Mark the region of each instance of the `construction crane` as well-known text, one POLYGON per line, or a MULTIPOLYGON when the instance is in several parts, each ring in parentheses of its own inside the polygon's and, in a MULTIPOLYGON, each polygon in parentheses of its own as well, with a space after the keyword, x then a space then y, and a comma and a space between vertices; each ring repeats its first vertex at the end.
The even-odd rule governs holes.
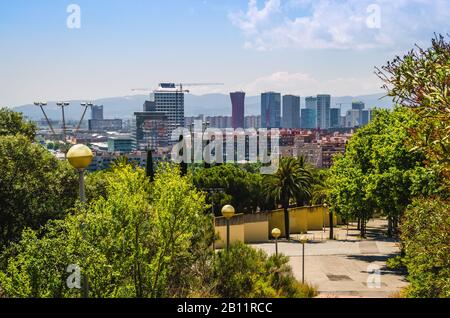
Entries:
MULTIPOLYGON (((184 87, 205 86, 222 86, 225 84, 221 83, 181 83, 177 84, 174 84, 177 89, 177 92, 182 93, 190 93, 190 91, 189 90, 185 90, 184 87)), ((132 91, 142 91, 151 92, 154 90, 150 89, 146 89, 139 88, 135 89, 132 89, 132 91)))

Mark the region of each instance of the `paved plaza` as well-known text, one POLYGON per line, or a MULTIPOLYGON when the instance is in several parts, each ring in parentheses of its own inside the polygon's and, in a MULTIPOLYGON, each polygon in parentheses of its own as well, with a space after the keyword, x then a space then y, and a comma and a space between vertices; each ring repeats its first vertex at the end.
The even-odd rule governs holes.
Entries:
MULTIPOLYGON (((385 236, 386 221, 382 220, 375 220, 368 223, 368 238, 363 240, 358 237, 359 233, 352 224, 347 232, 347 227, 341 227, 335 230, 336 241, 328 241, 324 239, 328 237, 329 232, 317 231, 308 233, 309 241, 305 247, 305 281, 317 287, 321 297, 389 297, 407 285, 404 275, 386 268, 386 260, 398 254, 399 247, 397 242, 385 236)), ((298 236, 293 235, 294 242, 279 242, 279 252, 290 257, 290 263, 297 279, 302 281, 302 245, 296 240, 298 236)), ((252 245, 271 254, 275 253, 275 243, 252 245)))

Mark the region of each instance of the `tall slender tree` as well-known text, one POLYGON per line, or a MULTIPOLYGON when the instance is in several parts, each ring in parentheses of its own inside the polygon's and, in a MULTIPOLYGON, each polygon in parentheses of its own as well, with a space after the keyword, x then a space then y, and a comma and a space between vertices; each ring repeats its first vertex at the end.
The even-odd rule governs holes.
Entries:
POLYGON ((147 153, 146 171, 147 178, 148 177, 150 180, 152 183, 154 180, 154 175, 153 158, 152 156, 153 150, 148 150, 147 153))

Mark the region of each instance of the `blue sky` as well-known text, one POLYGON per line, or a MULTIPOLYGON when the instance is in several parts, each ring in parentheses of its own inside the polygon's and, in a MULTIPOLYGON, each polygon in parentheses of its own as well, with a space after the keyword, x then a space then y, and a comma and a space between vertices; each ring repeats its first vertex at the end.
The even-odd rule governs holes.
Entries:
POLYGON ((85 99, 129 95, 134 87, 154 87, 159 81, 192 82, 224 82, 226 86, 195 88, 192 92, 197 94, 243 90, 253 95, 265 90, 275 90, 302 95, 329 93, 336 95, 359 95, 379 92, 380 83, 373 74, 374 66, 380 66, 393 57, 413 47, 415 42, 426 46, 434 32, 450 33, 450 1, 444 0, 334 0, 140 0, 15 0, 0 2, 0 104, 11 106, 29 103, 34 100, 85 99), (81 10, 81 29, 67 29, 67 6, 77 4, 81 10))

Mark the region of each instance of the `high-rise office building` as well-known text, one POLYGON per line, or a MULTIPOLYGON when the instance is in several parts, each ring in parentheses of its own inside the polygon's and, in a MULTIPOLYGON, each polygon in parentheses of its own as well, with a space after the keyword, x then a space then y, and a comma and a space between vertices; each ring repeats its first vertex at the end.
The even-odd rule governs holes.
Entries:
POLYGON ((96 120, 103 120, 104 118, 103 105, 93 105, 91 108, 91 119, 96 120))
POLYGON ((272 128, 281 128, 281 94, 273 92, 268 92, 261 95, 261 127, 269 129, 272 128))
POLYGON ((301 112, 301 128, 304 129, 312 129, 316 128, 317 119, 316 118, 316 110, 312 109, 302 109, 301 112))
POLYGON ((341 126, 341 109, 339 108, 331 108, 330 111, 330 128, 340 128, 341 126))
POLYGON ((315 111, 317 110, 317 97, 306 97, 305 100, 306 105, 306 109, 311 109, 315 111))
POLYGON ((365 107, 365 103, 364 103, 360 101, 356 101, 352 102, 352 110, 363 110, 365 107))
POLYGON ((362 111, 358 109, 353 109, 346 112, 346 126, 347 128, 360 127, 361 125, 362 111))
POLYGON ((135 117, 135 128, 133 132, 133 136, 136 141, 136 146, 138 150, 156 149, 159 147, 166 147, 169 143, 169 120, 165 113, 154 111, 146 111, 154 108, 150 107, 153 104, 145 102, 143 111, 134 113, 135 117))
POLYGON ((362 116, 361 125, 364 126, 368 124, 370 122, 371 118, 371 111, 369 110, 362 110, 362 116))
POLYGON ((243 92, 234 92, 230 93, 230 95, 231 100, 232 104, 232 128, 235 129, 241 128, 245 128, 245 120, 244 122, 245 114, 245 93, 243 92))
POLYGON ((330 127, 330 116, 331 100, 331 96, 329 95, 318 95, 317 98, 317 128, 324 129, 329 129, 330 127))
POLYGON ((160 83, 158 88, 153 93, 155 105, 155 110, 160 113, 164 113, 167 118, 169 137, 173 131, 179 127, 184 127, 184 93, 173 83, 160 83))
POLYGON ((300 96, 286 95, 283 98, 283 105, 282 128, 293 129, 300 129, 300 96))

